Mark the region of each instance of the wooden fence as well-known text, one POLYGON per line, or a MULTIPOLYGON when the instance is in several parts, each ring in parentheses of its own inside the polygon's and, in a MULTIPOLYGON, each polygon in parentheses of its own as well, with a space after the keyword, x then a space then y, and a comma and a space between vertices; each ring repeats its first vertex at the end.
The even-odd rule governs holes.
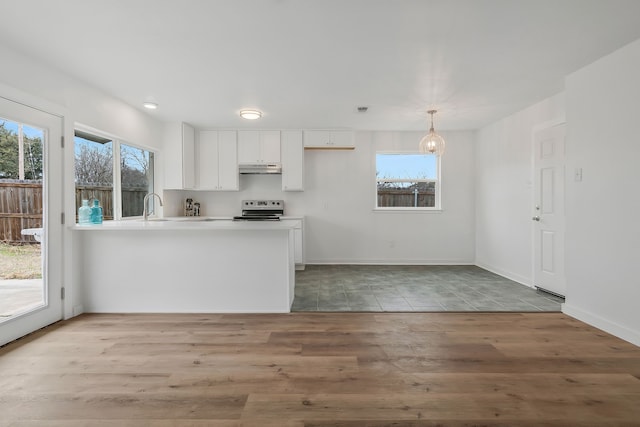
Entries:
MULTIPOLYGON (((113 219, 113 188, 110 186, 88 185, 86 184, 82 185, 78 184, 76 187, 76 207, 80 206, 83 199, 89 200, 91 205, 93 199, 98 199, 103 209, 103 219, 108 220, 113 219)), ((148 191, 148 187, 123 187, 121 196, 123 208, 123 217, 138 216, 142 216, 143 212, 143 204, 144 198, 148 191)))
MULTIPOLYGON (((0 241, 20 243, 35 243, 34 237, 21 235, 21 229, 42 227, 43 201, 42 181, 0 180, 0 241)), ((75 195, 76 207, 80 206, 82 199, 92 200, 97 198, 103 208, 103 216, 105 220, 113 219, 113 188, 108 186, 88 185, 77 185, 75 195)), ((141 216, 143 211, 143 200, 149 189, 138 187, 123 188, 122 192, 123 210, 123 216, 141 216)))
POLYGON ((378 189, 378 207, 435 207, 435 191, 433 190, 418 192, 417 197, 414 190, 382 189, 378 189))
POLYGON ((109 186, 89 185, 76 185, 75 197, 76 215, 76 222, 77 220, 77 208, 82 205, 82 200, 85 199, 89 201, 90 205, 94 204, 91 200, 98 199, 103 209, 103 220, 109 220, 113 219, 113 187, 109 186))
POLYGON ((21 236, 21 230, 28 228, 37 228, 42 227, 43 199, 42 195, 42 183, 37 181, 4 180, 0 180, 0 240, 11 242, 35 242, 34 238, 30 236, 21 236))

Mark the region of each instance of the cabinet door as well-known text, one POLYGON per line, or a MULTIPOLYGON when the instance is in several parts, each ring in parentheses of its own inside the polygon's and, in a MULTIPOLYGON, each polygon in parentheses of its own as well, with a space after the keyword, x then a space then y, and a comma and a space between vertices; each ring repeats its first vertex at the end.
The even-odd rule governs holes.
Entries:
POLYGON ((218 151, 219 157, 218 162, 219 190, 234 191, 239 190, 238 154, 237 131, 220 131, 218 138, 218 151))
POLYGON ((281 135, 280 131, 260 131, 260 149, 258 161, 261 163, 281 163, 281 135))
POLYGON ((349 131, 331 131, 329 139, 331 145, 338 147, 354 147, 353 132, 349 131))
POLYGON ((279 163, 281 159, 280 148, 280 131, 238 131, 238 164, 245 164, 268 163, 279 163))
POLYGON ((330 145, 330 133, 327 131, 304 131, 304 147, 321 147, 330 145))
POLYGON ((303 245, 303 233, 302 226, 294 228, 294 258, 295 264, 304 264, 303 245))
POLYGON ((312 130, 304 132, 304 146, 307 147, 323 148, 346 149, 354 149, 353 135, 353 131, 320 131, 312 130))
POLYGON ((237 131, 237 142, 238 164, 253 164, 259 162, 260 152, 260 131, 237 131))
POLYGON ((304 191, 304 153, 302 131, 283 131, 281 135, 281 148, 282 170, 282 191, 304 191))
POLYGON ((219 135, 217 131, 201 131, 199 134, 199 142, 198 146, 199 152, 198 160, 199 172, 199 184, 198 188, 213 190, 218 189, 219 184, 218 173, 218 165, 219 161, 218 144, 219 135))
POLYGON ((196 185, 196 175, 195 160, 196 156, 195 149, 195 129, 186 123, 182 123, 182 186, 186 189, 193 189, 196 185))

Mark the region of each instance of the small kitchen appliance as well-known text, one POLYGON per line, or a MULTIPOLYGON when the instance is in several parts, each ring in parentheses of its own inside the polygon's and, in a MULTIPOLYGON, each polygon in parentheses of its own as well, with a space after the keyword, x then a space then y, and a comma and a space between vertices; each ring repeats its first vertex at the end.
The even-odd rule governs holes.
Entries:
POLYGON ((232 220, 239 221, 279 221, 284 214, 284 200, 242 200, 242 210, 240 216, 235 216, 232 220))

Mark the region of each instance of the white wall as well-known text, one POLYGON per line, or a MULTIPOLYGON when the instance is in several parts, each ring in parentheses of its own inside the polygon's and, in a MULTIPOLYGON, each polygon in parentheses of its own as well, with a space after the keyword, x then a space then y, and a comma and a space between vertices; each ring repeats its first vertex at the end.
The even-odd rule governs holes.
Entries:
POLYGON ((640 191, 637 186, 640 181, 640 142, 638 129, 640 90, 640 40, 627 46, 568 76, 566 80, 567 108, 567 165, 568 177, 566 189, 566 267, 568 294, 565 312, 600 328, 640 345, 640 280, 637 267, 640 256, 640 191), (577 183, 571 178, 575 168, 583 168, 583 180, 577 183))
POLYGON ((375 151, 415 151, 424 132, 355 132, 356 150, 347 151, 305 150, 305 192, 281 192, 281 176, 240 176, 240 192, 203 192, 165 191, 165 215, 179 215, 182 201, 187 195, 202 203, 203 215, 231 216, 240 214, 240 200, 254 198, 285 199, 286 215, 305 215, 305 257, 307 263, 460 264, 472 264, 474 260, 474 233, 473 132, 443 132, 448 147, 442 159, 443 211, 438 213, 391 213, 375 212, 375 151))
POLYGON ((476 135, 475 176, 476 184, 475 193, 476 215, 476 264, 482 267, 532 287, 532 220, 533 212, 532 137, 534 130, 552 123, 564 122, 564 94, 561 93, 538 103, 524 110, 478 130, 476 135))
MULTIPOLYGON (((63 117, 65 138, 67 142, 64 161, 64 166, 54 171, 55 175, 61 175, 64 180, 65 206, 66 218, 75 218, 74 189, 74 168, 73 139, 74 125, 78 123, 110 134, 131 143, 154 149, 160 149, 163 126, 149 115, 70 76, 62 73, 52 66, 39 62, 0 45, 0 55, 2 62, 0 69, 0 95, 10 99, 63 117)), ((77 282, 79 264, 74 261, 72 233, 66 228, 63 232, 64 246, 64 285, 68 296, 65 302, 65 317, 71 317, 81 302, 81 287, 77 282)))
POLYGON ((19 53, 0 45, 0 54, 3 60, 0 69, 0 82, 57 105, 65 109, 65 122, 78 123, 109 133, 129 142, 153 148, 161 148, 162 125, 148 114, 94 88, 77 79, 62 73, 50 66, 36 61, 19 53))

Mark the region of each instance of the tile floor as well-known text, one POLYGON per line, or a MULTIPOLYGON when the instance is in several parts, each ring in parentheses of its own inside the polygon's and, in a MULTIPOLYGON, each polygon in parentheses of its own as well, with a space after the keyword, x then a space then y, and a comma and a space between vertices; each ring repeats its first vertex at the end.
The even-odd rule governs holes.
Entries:
POLYGON ((296 288, 292 311, 418 311, 422 312, 445 311, 515 311, 519 312, 560 311, 562 299, 530 288, 475 266, 384 266, 362 265, 308 265, 305 270, 296 272, 296 288))

